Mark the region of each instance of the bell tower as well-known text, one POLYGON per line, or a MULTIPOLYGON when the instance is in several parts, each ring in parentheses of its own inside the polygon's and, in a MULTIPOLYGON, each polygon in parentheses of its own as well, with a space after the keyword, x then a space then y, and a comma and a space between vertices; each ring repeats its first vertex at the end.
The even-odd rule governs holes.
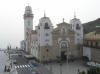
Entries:
POLYGON ((71 28, 75 33, 75 44, 83 44, 83 25, 81 23, 80 19, 77 19, 75 14, 74 13, 74 18, 70 21, 71 27, 71 28))
POLYGON ((26 6, 24 15, 23 19, 24 17, 24 39, 25 41, 27 37, 27 33, 31 31, 33 28, 33 18, 34 16, 33 15, 31 6, 26 6))
POLYGON ((31 52, 31 32, 33 28, 33 15, 31 6, 27 5, 29 6, 26 6, 24 16, 23 15, 24 21, 24 35, 25 47, 25 51, 29 53, 31 52))
POLYGON ((50 45, 51 47, 52 43, 52 33, 53 27, 50 19, 49 18, 48 16, 47 18, 44 12, 44 17, 41 18, 39 22, 40 28, 40 46, 43 46, 50 45))

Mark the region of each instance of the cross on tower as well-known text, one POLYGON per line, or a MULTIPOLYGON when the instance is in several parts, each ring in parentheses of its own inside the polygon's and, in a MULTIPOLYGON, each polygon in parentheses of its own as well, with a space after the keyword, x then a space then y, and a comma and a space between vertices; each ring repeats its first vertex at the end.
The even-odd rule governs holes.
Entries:
POLYGON ((63 23, 65 19, 63 17, 63 23))
POLYGON ((45 10, 44 12, 44 17, 46 17, 45 10))

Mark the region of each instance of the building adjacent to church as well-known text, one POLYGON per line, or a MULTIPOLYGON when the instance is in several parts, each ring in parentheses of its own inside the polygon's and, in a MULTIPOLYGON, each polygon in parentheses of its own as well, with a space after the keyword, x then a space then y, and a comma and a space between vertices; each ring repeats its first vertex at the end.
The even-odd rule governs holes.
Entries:
POLYGON ((57 24, 57 27, 55 28, 53 28, 53 26, 52 22, 49 17, 47 17, 44 13, 44 17, 43 17, 39 20, 39 24, 35 27, 35 30, 33 30, 33 20, 34 16, 32 12, 32 8, 30 6, 26 6, 24 15, 23 19, 24 17, 24 41, 21 42, 21 44, 24 50, 34 56, 40 61, 46 61, 57 60, 59 56, 60 58, 61 56, 62 60, 63 60, 67 58, 74 59, 83 57, 82 56, 82 51, 83 47, 82 49, 83 41, 83 27, 79 18, 78 20, 75 15, 72 20, 71 20, 69 24, 64 21, 64 18, 63 21, 61 23, 57 24))
POLYGON ((84 43, 83 52, 83 56, 87 56, 88 57, 90 61, 92 61, 100 63, 100 27, 98 27, 100 26, 96 27, 96 30, 85 35, 84 38, 84 43))

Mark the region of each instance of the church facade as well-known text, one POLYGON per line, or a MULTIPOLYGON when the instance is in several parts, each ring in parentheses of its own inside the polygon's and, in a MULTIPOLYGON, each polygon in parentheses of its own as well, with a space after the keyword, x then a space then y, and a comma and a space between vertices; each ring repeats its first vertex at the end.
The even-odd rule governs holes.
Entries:
POLYGON ((30 6, 26 6, 25 11, 24 18, 23 16, 24 20, 24 40, 20 43, 23 43, 20 45, 23 45, 23 49, 30 54, 34 56, 40 61, 46 61, 57 60, 59 56, 62 60, 69 59, 73 59, 80 58, 82 57, 82 53, 83 37, 83 27, 80 20, 76 18, 76 16, 74 16, 74 18, 69 22, 71 23, 67 23, 63 20, 61 23, 57 24, 57 27, 55 28, 53 28, 53 25, 49 17, 46 17, 45 13, 43 17, 39 20, 39 24, 35 27, 35 30, 33 30, 33 20, 34 16, 32 12, 32 8, 30 6))

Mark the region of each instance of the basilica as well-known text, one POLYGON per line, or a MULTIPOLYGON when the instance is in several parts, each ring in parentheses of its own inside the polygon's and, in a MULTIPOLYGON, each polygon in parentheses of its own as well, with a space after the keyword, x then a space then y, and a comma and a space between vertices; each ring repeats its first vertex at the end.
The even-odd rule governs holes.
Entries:
POLYGON ((38 24, 33 31, 33 21, 34 15, 33 15, 31 6, 26 6, 24 16, 23 15, 24 23, 24 39, 25 40, 21 41, 21 47, 28 53, 32 55, 38 59, 40 61, 52 61, 56 60, 60 57, 62 60, 66 60, 66 58, 69 59, 77 59, 82 57, 82 53, 83 47, 82 48, 83 42, 83 25, 81 23, 80 19, 76 18, 76 16, 74 16, 74 18, 69 21, 71 22, 67 23, 65 22, 63 18, 63 21, 61 23, 57 24, 57 26, 58 27, 54 28, 52 22, 49 17, 48 17, 44 14, 45 15, 41 18, 40 19, 38 24))

